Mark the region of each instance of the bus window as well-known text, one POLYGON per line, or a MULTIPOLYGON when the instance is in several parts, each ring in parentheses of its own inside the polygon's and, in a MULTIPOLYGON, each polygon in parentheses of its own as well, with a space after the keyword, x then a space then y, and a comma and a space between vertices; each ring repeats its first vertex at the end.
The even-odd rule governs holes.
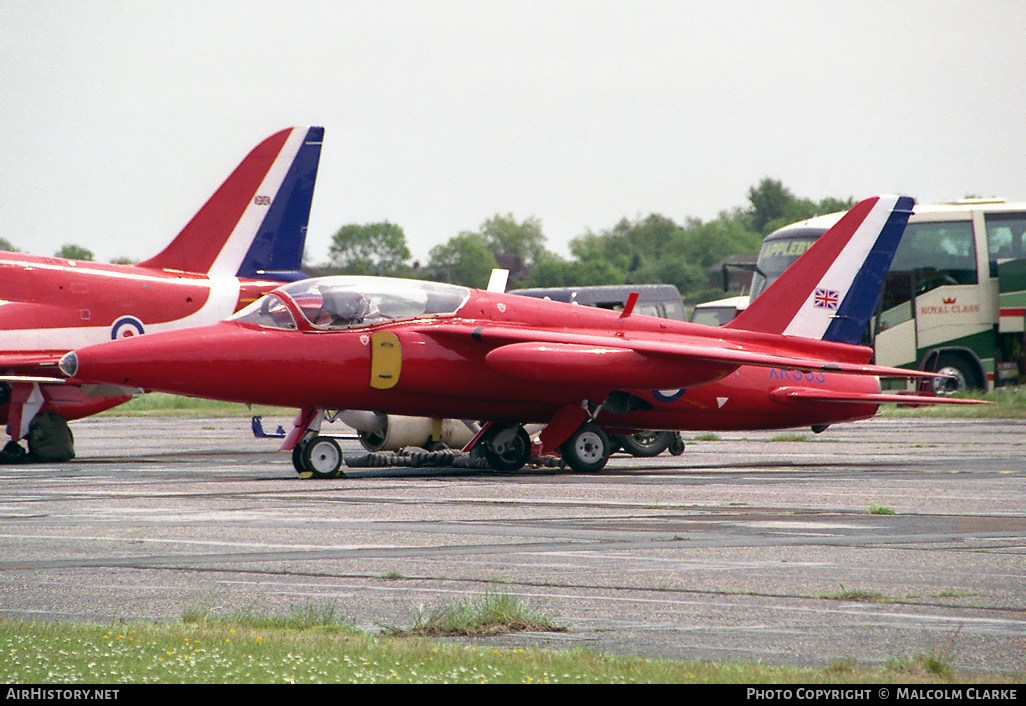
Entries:
POLYGON ((967 220, 909 223, 897 250, 885 283, 882 299, 882 306, 885 311, 909 301, 913 297, 944 285, 978 284, 976 256, 972 222, 967 220))
POLYGON ((816 229, 805 228, 797 229, 791 237, 784 237, 765 240, 758 256, 756 269, 753 276, 750 294, 752 300, 758 296, 807 250, 813 245, 826 229, 816 229))
POLYGON ((997 261, 1007 259, 1016 259, 1026 257, 1026 214, 1020 213, 1008 214, 986 214, 985 219, 988 244, 992 271, 997 261))

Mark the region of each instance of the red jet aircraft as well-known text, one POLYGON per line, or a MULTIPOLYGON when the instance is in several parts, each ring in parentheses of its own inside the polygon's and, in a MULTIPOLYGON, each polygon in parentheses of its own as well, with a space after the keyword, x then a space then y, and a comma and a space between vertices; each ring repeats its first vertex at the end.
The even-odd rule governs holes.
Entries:
POLYGON ((5 252, 0 253, 0 400, 0 421, 7 423, 11 441, 4 450, 5 460, 19 460, 25 451, 16 442, 28 434, 30 447, 50 447, 50 441, 59 437, 65 455, 73 452, 65 420, 81 418, 130 400, 132 392, 56 383, 52 376, 59 358, 72 349, 104 341, 220 321, 285 282, 303 277, 300 269, 324 128, 306 127, 282 130, 256 146, 172 242, 158 255, 136 265, 115 265, 5 252), (54 423, 29 428, 36 415, 48 413, 54 423))
POLYGON ((878 376, 931 377, 935 374, 870 365, 871 348, 823 339, 863 329, 914 202, 907 197, 874 197, 858 204, 728 327, 713 327, 632 314, 633 300, 622 313, 431 282, 368 277, 325 277, 286 284, 222 323, 85 347, 64 357, 59 367, 70 380, 140 387, 191 396, 299 408, 303 410, 281 448, 292 449, 297 470, 321 477, 338 476, 343 460, 338 442, 318 433, 324 410, 365 410, 378 413, 485 421, 482 431, 466 449, 478 448, 495 469, 513 472, 528 463, 532 453, 560 453, 570 467, 583 473, 601 470, 609 457, 607 432, 628 433, 639 430, 815 428, 873 416, 881 402, 948 402, 918 395, 881 394, 878 376), (536 450, 522 424, 544 423, 536 450))

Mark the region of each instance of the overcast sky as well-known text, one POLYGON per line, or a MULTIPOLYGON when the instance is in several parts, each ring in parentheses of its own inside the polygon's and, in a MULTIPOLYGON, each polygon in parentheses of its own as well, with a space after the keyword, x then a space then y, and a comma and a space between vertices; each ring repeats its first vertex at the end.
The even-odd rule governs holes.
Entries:
POLYGON ((677 220, 714 218, 720 210, 746 205, 747 190, 765 176, 779 179, 799 197, 859 197, 900 191, 926 203, 974 194, 1026 200, 1026 3, 989 0, 719 2, 471 0, 225 2, 0 0, 0 124, 0 234, 23 251, 50 256, 66 242, 86 246, 101 260, 150 257, 170 241, 255 144, 291 125, 323 125, 326 130, 306 249, 311 263, 324 262, 332 234, 342 225, 387 220, 402 226, 415 257, 498 213, 540 219, 551 249, 565 254, 570 238, 655 212, 677 220))

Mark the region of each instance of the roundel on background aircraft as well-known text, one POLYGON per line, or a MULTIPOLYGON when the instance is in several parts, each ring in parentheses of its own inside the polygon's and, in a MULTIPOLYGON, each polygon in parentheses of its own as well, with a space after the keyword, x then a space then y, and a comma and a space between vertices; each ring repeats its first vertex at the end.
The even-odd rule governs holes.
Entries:
POLYGON ((667 403, 672 402, 680 398, 687 390, 685 387, 680 389, 672 390, 652 390, 653 396, 659 401, 667 403))
POLYGON ((123 316, 116 320, 113 325, 111 331, 111 340, 117 340, 143 334, 144 330, 143 324, 138 318, 131 316, 123 316))

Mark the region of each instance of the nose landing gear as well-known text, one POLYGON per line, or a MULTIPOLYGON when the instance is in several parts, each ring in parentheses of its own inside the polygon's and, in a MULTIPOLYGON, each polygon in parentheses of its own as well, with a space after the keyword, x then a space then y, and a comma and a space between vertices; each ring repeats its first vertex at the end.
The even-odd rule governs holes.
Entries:
POLYGON ((489 430, 481 441, 482 450, 486 460, 495 470, 503 472, 515 472, 524 467, 530 459, 532 448, 532 443, 529 435, 522 425, 496 426, 489 430))
POLYGON ((302 441, 293 449, 292 456, 293 464, 299 474, 309 473, 316 478, 334 478, 342 475, 341 470, 343 459, 341 447, 335 439, 328 436, 316 435, 308 440, 302 441))

